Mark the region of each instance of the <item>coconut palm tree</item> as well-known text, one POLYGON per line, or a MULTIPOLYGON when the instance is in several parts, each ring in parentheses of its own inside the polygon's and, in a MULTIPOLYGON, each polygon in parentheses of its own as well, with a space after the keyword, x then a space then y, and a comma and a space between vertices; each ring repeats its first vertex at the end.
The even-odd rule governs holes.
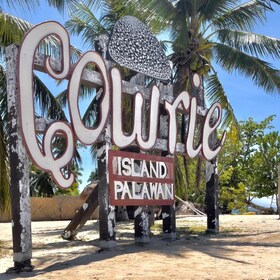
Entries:
MULTIPOLYGON (((1 62, 0 71, 0 88, 1 92, 0 97, 0 155, 0 204, 0 210, 4 210, 8 208, 9 200, 9 174, 8 153, 7 149, 8 143, 8 132, 7 125, 8 121, 7 116, 7 101, 6 103, 7 95, 6 81, 5 62, 5 47, 6 47, 12 44, 20 44, 26 32, 34 26, 28 22, 14 16, 8 14, 1 11, 0 14, 0 58, 1 62)), ((34 85, 35 101, 40 113, 40 116, 52 118, 52 119, 67 120, 67 119, 59 103, 50 91, 41 80, 38 75, 34 74, 34 85)), ((59 47, 58 40, 52 37, 42 43, 39 51, 51 56, 54 49, 59 47)), ((27 9, 32 4, 36 4, 37 1, 21 1, 20 0, 13 2, 14 5, 24 3, 27 9)), ((77 151, 76 152, 75 159, 75 163, 78 167, 81 159, 77 151)), ((80 52, 76 49, 73 48, 73 59, 77 59, 80 52)), ((57 143, 58 146, 62 144, 63 139, 60 139, 57 143)), ((48 1, 58 3, 63 1, 48 1)))
POLYGON ((141 1, 129 0, 124 0, 125 3, 134 7, 149 26, 156 31, 160 30, 169 32, 172 52, 170 57, 174 65, 174 80, 177 90, 189 89, 190 85, 188 78, 191 73, 199 73, 205 77, 205 94, 211 102, 219 101, 225 109, 224 124, 229 125, 232 121, 236 122, 233 112, 215 68, 216 64, 220 65, 224 70, 230 73, 234 71, 249 78, 258 86, 263 88, 265 92, 280 92, 280 80, 279 71, 270 64, 264 60, 269 56, 273 58, 280 58, 280 40, 263 35, 257 34, 253 32, 254 27, 265 22, 267 12, 273 12, 273 4, 280 4, 279 0, 263 1, 256 0, 248 1, 216 0, 179 0, 175 1, 169 0, 145 0, 141 1))
MULTIPOLYGON (((103 11, 98 19, 89 3, 75 2, 72 8, 72 19, 66 23, 67 29, 73 34, 81 34, 84 42, 93 47, 95 38, 101 34, 109 35, 116 20, 125 15, 134 15, 149 26, 154 33, 169 33, 170 58, 174 66, 172 81, 175 85, 175 93, 179 93, 184 90, 193 91, 189 78, 193 73, 197 73, 203 77, 204 85, 201 92, 194 92, 200 96, 200 105, 205 107, 204 92, 209 102, 218 102, 222 104, 224 110, 223 123, 225 127, 231 124, 238 126, 234 113, 221 82, 215 69, 215 65, 219 65, 227 72, 235 71, 249 78, 258 86, 263 88, 265 92, 280 92, 280 82, 279 71, 264 60, 269 56, 276 58, 280 58, 280 40, 262 35, 253 32, 255 26, 264 23, 266 19, 266 12, 273 12, 273 5, 280 5, 280 0, 263 1, 255 0, 249 1, 215 0, 146 0, 139 1, 133 0, 108 0, 106 1, 91 1, 99 4, 103 11)), ((201 160, 197 165, 197 170, 201 170, 201 160)), ((181 121, 186 121, 183 116, 181 121)))

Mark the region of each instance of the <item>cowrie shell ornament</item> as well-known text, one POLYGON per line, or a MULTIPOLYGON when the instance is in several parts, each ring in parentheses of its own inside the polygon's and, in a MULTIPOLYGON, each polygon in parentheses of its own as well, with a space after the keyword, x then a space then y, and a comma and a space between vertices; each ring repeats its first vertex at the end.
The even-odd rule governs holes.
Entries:
POLYGON ((156 37, 151 32, 148 27, 135 17, 129 16, 125 16, 116 22, 109 41, 108 50, 112 59, 120 65, 135 71, 160 80, 169 80, 171 76, 171 70, 170 63, 167 59, 163 49, 156 37))

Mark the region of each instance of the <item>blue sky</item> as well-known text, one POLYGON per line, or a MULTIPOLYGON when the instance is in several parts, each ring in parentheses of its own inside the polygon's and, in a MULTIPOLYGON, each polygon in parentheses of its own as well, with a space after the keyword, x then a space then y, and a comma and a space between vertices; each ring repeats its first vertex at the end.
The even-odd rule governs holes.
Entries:
MULTIPOLYGON (((266 94, 262 89, 258 88, 248 79, 238 75, 238 73, 233 73, 230 75, 226 73, 221 69, 217 68, 219 76, 226 91, 228 97, 238 119, 239 120, 244 120, 251 117, 256 121, 260 121, 271 115, 276 115, 273 125, 274 125, 276 130, 280 130, 280 94, 266 94)), ((22 18, 34 24, 40 23, 47 20, 56 20, 63 24, 66 20, 66 18, 61 16, 55 9, 51 8, 44 3, 47 1, 41 1, 42 3, 40 7, 32 12, 22 11, 15 11, 14 9, 10 9, 4 6, 4 11, 22 18)), ((280 7, 274 6, 276 12, 267 14, 267 21, 264 25, 260 26, 259 25, 255 32, 273 37, 280 38, 279 20, 280 14, 280 7)), ((82 152, 86 158, 87 166, 84 166, 83 186, 85 185, 91 169, 95 165, 89 159, 86 152, 82 152), (92 165, 90 169, 88 165, 92 165)), ((88 49, 81 45, 79 38, 70 37, 71 39, 71 44, 80 47, 84 52, 88 49)), ((276 67, 280 70, 280 61, 269 61, 276 67)), ((51 85, 51 90, 58 93, 60 90, 51 85)))

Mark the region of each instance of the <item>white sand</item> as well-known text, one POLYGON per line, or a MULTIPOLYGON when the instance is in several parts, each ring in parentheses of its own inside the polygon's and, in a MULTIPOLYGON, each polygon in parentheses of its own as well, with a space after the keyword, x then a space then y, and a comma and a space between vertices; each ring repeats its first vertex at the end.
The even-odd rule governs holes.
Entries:
POLYGON ((118 224, 117 247, 107 251, 99 250, 98 242, 93 240, 98 238, 97 221, 89 221, 82 232, 77 237, 83 240, 69 242, 61 239, 60 234, 70 221, 38 222, 32 222, 33 244, 33 255, 32 264, 36 266, 33 272, 27 272, 16 275, 9 275, 5 274, 6 269, 13 266, 12 256, 11 229, 11 223, 0 223, 0 240, 5 241, 3 246, 7 254, 0 260, 0 280, 15 279, 65 279, 105 279, 166 279, 170 280, 177 279, 259 279, 280 280, 280 221, 276 215, 268 216, 261 215, 253 216, 233 216, 228 215, 220 217, 221 233, 217 235, 193 234, 186 234, 182 229, 190 226, 197 228, 206 225, 206 217, 189 217, 179 218, 177 222, 179 239, 172 242, 163 241, 160 237, 152 237, 150 243, 142 246, 134 244, 133 235, 133 222, 118 224))

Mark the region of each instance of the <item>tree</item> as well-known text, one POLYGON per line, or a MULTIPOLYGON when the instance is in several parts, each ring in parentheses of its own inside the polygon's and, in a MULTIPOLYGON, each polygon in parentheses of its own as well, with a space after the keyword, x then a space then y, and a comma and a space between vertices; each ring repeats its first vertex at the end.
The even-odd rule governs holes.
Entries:
POLYGON ((220 208, 224 213, 229 212, 234 209, 238 209, 242 211, 245 208, 247 195, 245 187, 244 180, 246 177, 242 169, 241 162, 243 150, 242 143, 239 138, 236 129, 231 129, 227 135, 227 140, 222 150, 219 155, 218 164, 219 186, 219 190, 220 194, 219 201, 220 208))
POLYGON ((256 167, 254 174, 254 185, 251 190, 254 194, 258 198, 271 196, 275 194, 277 199, 278 195, 278 166, 280 162, 280 137, 278 131, 273 131, 269 133, 258 139, 258 148, 253 157, 254 163, 256 167))
POLYGON ((75 175, 75 180, 73 184, 69 188, 65 189, 61 189, 51 177, 48 173, 39 169, 34 165, 31 166, 30 177, 30 195, 34 197, 52 197, 58 195, 67 195, 74 196, 79 195, 79 190, 78 188, 82 181, 78 178, 82 175, 81 174, 82 169, 77 166, 78 165, 72 164, 70 170, 71 168, 71 172, 75 175))
POLYGON ((233 130, 228 132, 228 140, 224 146, 222 151, 219 156, 219 160, 218 164, 219 169, 220 189, 220 207, 225 211, 236 209, 245 209, 246 204, 251 203, 252 199, 256 197, 260 198, 266 196, 277 195, 278 188, 278 173, 277 168, 280 161, 279 152, 280 154, 280 138, 277 131, 273 131, 271 124, 274 116, 271 116, 258 123, 251 118, 245 121, 240 121, 240 132, 241 138, 238 137, 236 131, 233 130))
POLYGON ((97 180, 98 180, 98 172, 96 168, 95 170, 93 170, 90 174, 88 179, 87 182, 91 183, 97 180))
POLYGON ((280 82, 279 71, 262 59, 268 56, 275 58, 280 58, 280 40, 254 33, 252 28, 266 21, 266 13, 273 11, 273 4, 280 4, 279 0, 263 1, 255 0, 251 1, 213 0, 204 0, 200 1, 184 0, 173 1, 165 0, 160 1, 152 0, 137 1, 133 0, 119 1, 133 6, 141 19, 145 21, 155 32, 160 31, 170 32, 172 53, 170 56, 174 66, 174 80, 179 91, 189 89, 190 84, 189 79, 190 74, 195 72, 204 76, 206 95, 211 102, 219 101, 225 110, 224 119, 224 125, 228 125, 232 122, 237 123, 223 87, 214 68, 216 62, 225 70, 230 73, 234 71, 251 79, 257 86, 261 87, 267 92, 280 92, 280 82))
MULTIPOLYGON (((141 1, 129 0, 109 0, 105 1, 74 1, 71 10, 72 19, 65 24, 71 34, 81 34, 84 42, 93 47, 95 38, 101 34, 109 35, 115 22, 124 15, 131 15, 135 16, 148 25, 154 33, 170 32, 170 58, 174 66, 172 81, 175 85, 175 95, 185 90, 198 97, 199 106, 205 107, 204 87, 196 92, 193 88, 189 78, 195 73, 202 75, 204 83, 206 96, 210 102, 220 102, 224 108, 223 125, 228 126, 233 123, 238 128, 238 123, 235 117, 231 106, 215 69, 215 63, 219 64, 225 71, 231 72, 236 71, 240 74, 250 78, 255 84, 261 87, 267 92, 279 92, 280 80, 278 70, 264 60, 268 56, 275 58, 280 58, 280 40, 254 33, 253 29, 257 24, 265 22, 267 12, 273 12, 273 4, 279 5, 280 1, 276 0, 268 1, 258 1, 206 0, 199 1, 181 0, 176 1, 166 0, 145 0, 141 1), (99 13, 94 12, 97 5, 99 13)), ((177 180, 189 182, 187 174, 185 174, 190 164, 196 165, 196 182, 199 183, 202 168, 201 161, 197 160, 193 163, 185 157, 182 169, 177 176, 177 180)), ((185 116, 180 116, 184 128, 188 121, 185 116)), ((180 133, 181 140, 185 137, 183 129, 180 133)), ((179 164, 181 159, 176 160, 179 164)), ((187 192, 181 191, 182 194, 187 192)))
MULTIPOLYGON (((1 172, 0 183, 0 210, 3 211, 7 210, 9 207, 9 197, 10 199, 9 190, 9 168, 8 153, 7 149, 8 145, 8 130, 7 125, 8 123, 7 106, 6 75, 4 63, 0 67, 0 88, 1 92, 0 97, 0 154, 0 168, 1 172)), ((4 61, 4 48, 10 44, 15 43, 19 43, 20 37, 21 39, 25 31, 27 31, 30 26, 29 24, 16 18, 6 14, 0 11, 0 57, 1 61, 4 61)))
MULTIPOLYGON (((9 203, 9 170, 8 153, 7 149, 8 145, 8 132, 7 125, 8 121, 7 114, 7 100, 6 79, 5 64, 6 63, 2 63, 0 67, 0 88, 1 92, 0 97, 0 156, 0 171, 1 175, 0 180, 0 210, 7 210, 9 203)), ((15 43, 16 44, 20 45, 24 35, 33 25, 19 18, 5 13, 1 10, 0 15, 0 58, 2 62, 5 61, 5 47, 15 43)), ((53 119, 67 120, 61 106, 53 95, 36 74, 34 74, 34 83, 35 101, 37 108, 37 113, 43 117, 47 116, 53 119)), ((51 56, 53 50, 59 47, 58 41, 53 38, 44 41, 40 47, 40 51, 51 56)), ((12 5, 23 5, 24 8, 29 8, 34 6, 39 1, 24 1, 18 0, 16 1, 6 1, 12 5)), ((79 164, 79 156, 76 152, 76 164, 79 164)), ((63 144, 63 139, 59 139, 58 143, 63 144)), ((51 2, 56 2, 57 4, 62 1, 48 1, 51 2)), ((79 54, 75 49, 74 54, 75 55, 79 54)), ((42 177, 37 179, 42 181, 42 177)))

